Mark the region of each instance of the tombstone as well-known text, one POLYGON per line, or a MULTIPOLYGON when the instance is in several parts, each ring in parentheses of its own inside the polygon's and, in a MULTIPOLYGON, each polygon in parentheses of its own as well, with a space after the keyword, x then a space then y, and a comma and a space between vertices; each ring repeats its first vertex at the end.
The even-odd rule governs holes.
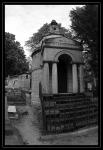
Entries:
POLYGON ((12 135, 13 133, 13 129, 8 116, 8 109, 7 98, 7 94, 5 94, 5 135, 7 136, 8 135, 12 135))
POLYGON ((8 122, 9 122, 8 113, 8 108, 7 99, 7 95, 5 93, 5 121, 8 122))

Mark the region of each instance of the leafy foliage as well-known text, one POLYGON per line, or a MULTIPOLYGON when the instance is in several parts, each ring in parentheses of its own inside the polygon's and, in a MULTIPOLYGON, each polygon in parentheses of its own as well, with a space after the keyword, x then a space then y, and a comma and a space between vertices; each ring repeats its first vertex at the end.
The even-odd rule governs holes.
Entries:
POLYGON ((98 78, 98 51, 99 53, 98 46, 98 5, 86 5, 82 7, 80 7, 82 8, 78 7, 77 8, 72 10, 70 13, 71 22, 72 22, 71 28, 74 36, 73 38, 78 41, 80 41, 83 46, 88 53, 88 57, 85 59, 87 59, 86 62, 87 63, 91 66, 91 72, 92 70, 96 78, 97 76, 98 78))
MULTIPOLYGON (((44 36, 48 35, 49 31, 49 28, 50 24, 46 24, 48 23, 45 24, 39 29, 37 33, 34 33, 32 37, 30 37, 28 41, 26 41, 25 45, 29 47, 31 51, 35 48, 36 44, 37 44, 41 41, 44 36)), ((66 37, 71 37, 72 35, 71 34, 66 28, 62 27, 61 28, 61 24, 58 24, 58 25, 60 29, 61 34, 68 36, 66 37)))
POLYGON ((15 41, 15 35, 14 35, 10 33, 5 32, 5 76, 7 77, 9 75, 14 75, 26 72, 26 70, 27 72, 29 68, 28 63, 24 54, 24 51, 22 47, 21 47, 19 42, 17 41, 15 41))
POLYGON ((35 48, 35 45, 39 43, 45 34, 46 35, 48 32, 48 24, 47 23, 45 24, 39 29, 37 33, 34 33, 32 37, 30 37, 28 41, 27 40, 25 45, 29 47, 30 47, 31 50, 35 48))

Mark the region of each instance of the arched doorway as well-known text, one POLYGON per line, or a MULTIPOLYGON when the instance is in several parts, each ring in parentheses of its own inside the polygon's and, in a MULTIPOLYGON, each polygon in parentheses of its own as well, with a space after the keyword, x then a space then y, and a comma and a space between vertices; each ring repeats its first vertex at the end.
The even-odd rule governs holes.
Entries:
POLYGON ((58 61, 59 61, 57 65, 58 69, 58 93, 71 93, 72 91, 72 66, 71 61, 72 63, 72 59, 69 55, 65 54, 63 54, 59 56, 58 61))

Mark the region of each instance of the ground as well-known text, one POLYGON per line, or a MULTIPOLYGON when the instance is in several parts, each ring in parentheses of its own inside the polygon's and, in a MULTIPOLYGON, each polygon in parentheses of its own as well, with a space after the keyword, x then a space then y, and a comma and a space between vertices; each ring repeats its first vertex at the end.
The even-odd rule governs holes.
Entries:
POLYGON ((37 112, 40 112, 38 107, 32 106, 31 107, 30 103, 26 103, 28 104, 24 106, 18 106, 17 109, 21 112, 23 113, 23 111, 29 113, 24 113, 23 116, 22 114, 18 120, 12 120, 11 123, 12 125, 16 130, 15 134, 11 136, 5 136, 5 145, 98 145, 98 129, 97 127, 93 127, 89 129, 84 129, 80 131, 76 132, 63 134, 48 136, 43 136, 41 133, 41 127, 42 127, 40 114, 37 112))
POLYGON ((5 136, 5 145, 23 145, 23 144, 19 139, 19 137, 15 134, 10 136, 5 136))
MULTIPOLYGON (((83 130, 79 132, 72 134, 65 134, 61 136, 62 135, 54 136, 42 136, 40 131, 40 127, 39 123, 37 119, 37 113, 36 108, 34 112, 32 109, 34 108, 30 106, 25 106, 28 111, 28 114, 22 116, 19 121, 14 121, 12 122, 14 126, 19 132, 20 133, 23 140, 23 143, 26 145, 98 145, 98 128, 96 127, 92 128, 88 130, 83 130)), ((17 138, 14 134, 14 137, 6 137, 6 144, 9 143, 9 145, 21 145, 20 142, 18 142, 17 138), (13 138, 13 143, 12 141, 13 138)))
POLYGON ((13 126, 12 125, 10 122, 8 124, 7 122, 5 128, 6 126, 5 130, 6 128, 5 133, 5 145, 23 145, 23 141, 22 137, 20 133, 17 129, 18 128, 16 128, 13 126))

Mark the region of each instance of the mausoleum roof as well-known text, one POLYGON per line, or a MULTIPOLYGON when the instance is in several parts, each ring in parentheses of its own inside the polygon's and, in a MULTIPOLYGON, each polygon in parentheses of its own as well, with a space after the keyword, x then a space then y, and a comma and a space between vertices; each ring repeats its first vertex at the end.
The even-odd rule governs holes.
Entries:
POLYGON ((54 46, 52 45, 57 46, 64 47, 68 48, 69 47, 77 49, 81 49, 81 47, 80 43, 75 41, 72 39, 67 37, 61 33, 60 32, 58 25, 58 23, 54 20, 53 19, 50 25, 50 30, 48 34, 43 37, 41 41, 37 44, 32 54, 32 56, 35 52, 40 51, 40 48, 42 51, 42 47, 45 46, 54 46))

